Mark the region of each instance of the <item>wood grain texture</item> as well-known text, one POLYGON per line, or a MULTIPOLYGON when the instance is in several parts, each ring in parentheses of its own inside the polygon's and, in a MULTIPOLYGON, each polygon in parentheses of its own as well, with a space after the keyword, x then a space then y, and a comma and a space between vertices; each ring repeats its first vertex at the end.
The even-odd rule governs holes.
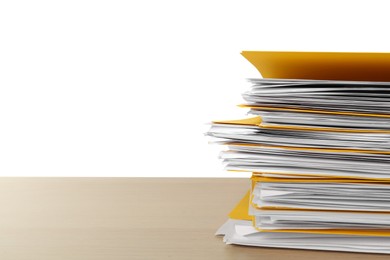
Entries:
POLYGON ((249 187, 249 181, 245 179, 204 179, 196 178, 188 179, 170 178, 158 179, 136 178, 0 178, 0 259, 37 259, 41 260, 72 259, 191 259, 310 259, 388 259, 387 255, 364 254, 298 250, 255 248, 240 246, 225 245, 220 238, 214 236, 214 232, 226 219, 228 213, 244 194, 249 187))

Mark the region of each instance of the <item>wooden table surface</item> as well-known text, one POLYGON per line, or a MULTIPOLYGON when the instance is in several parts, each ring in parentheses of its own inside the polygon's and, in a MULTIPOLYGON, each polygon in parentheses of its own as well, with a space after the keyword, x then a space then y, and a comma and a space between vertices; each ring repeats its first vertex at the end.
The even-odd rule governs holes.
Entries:
POLYGON ((0 178, 0 260, 15 259, 43 260, 102 259, 106 260, 125 259, 262 259, 308 259, 312 260, 325 259, 389 259, 389 255, 364 254, 298 250, 259 248, 225 245, 220 238, 214 236, 215 231, 226 219, 227 214, 244 194, 249 187, 249 181, 245 179, 187 179, 109 178, 0 178))

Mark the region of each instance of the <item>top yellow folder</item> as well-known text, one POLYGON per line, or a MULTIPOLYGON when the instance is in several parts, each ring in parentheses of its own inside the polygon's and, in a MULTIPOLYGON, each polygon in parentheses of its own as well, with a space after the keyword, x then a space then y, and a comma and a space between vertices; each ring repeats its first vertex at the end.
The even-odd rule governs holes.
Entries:
POLYGON ((359 81, 369 81, 390 82, 390 53, 355 53, 351 52, 346 53, 338 52, 277 52, 255 51, 243 51, 242 55, 257 68, 263 78, 288 79, 334 80, 359 81))

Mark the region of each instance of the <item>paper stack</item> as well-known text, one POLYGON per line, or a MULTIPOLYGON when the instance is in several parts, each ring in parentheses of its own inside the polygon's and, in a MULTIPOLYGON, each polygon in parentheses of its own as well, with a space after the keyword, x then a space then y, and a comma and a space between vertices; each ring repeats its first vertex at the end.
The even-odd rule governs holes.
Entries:
POLYGON ((226 145, 227 149, 220 154, 227 170, 252 172, 251 189, 232 212, 228 221, 216 233, 223 236, 226 243, 256 246, 382 253, 390 253, 390 54, 374 53, 316 53, 286 52, 242 52, 244 56, 260 71, 264 79, 249 79, 252 86, 243 96, 245 103, 242 107, 249 108, 251 117, 242 120, 224 121, 214 121, 207 135, 211 137, 211 142, 226 145))

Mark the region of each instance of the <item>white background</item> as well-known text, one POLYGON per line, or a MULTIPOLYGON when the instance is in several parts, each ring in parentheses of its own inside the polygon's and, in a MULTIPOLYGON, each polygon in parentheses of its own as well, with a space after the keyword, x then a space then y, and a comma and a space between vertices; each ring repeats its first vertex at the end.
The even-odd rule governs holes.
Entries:
POLYGON ((239 53, 243 50, 327 51, 390 51, 389 31, 390 19, 388 1, 258 1, 130 1, 97 1, 1 1, 0 6, 0 176, 188 176, 211 177, 248 176, 244 174, 225 172, 217 158, 219 147, 209 146, 203 134, 207 129, 205 123, 214 119, 233 119, 245 115, 246 111, 235 106, 241 102, 240 94, 248 87, 245 78, 259 76, 257 72, 239 53))

